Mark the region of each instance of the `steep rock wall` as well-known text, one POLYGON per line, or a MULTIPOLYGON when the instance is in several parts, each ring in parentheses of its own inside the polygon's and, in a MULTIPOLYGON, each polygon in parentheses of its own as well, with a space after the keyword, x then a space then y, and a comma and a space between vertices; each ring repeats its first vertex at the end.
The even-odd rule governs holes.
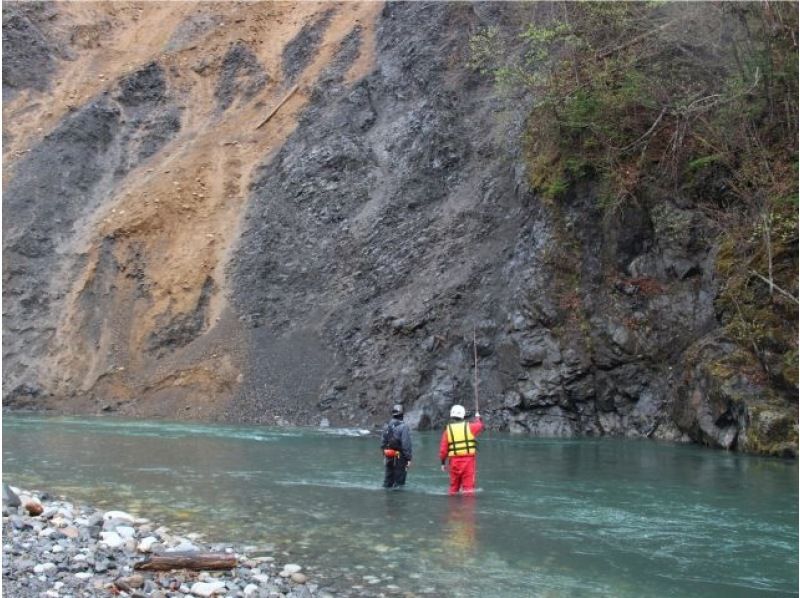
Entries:
POLYGON ((4 393, 6 405, 46 406, 59 410, 271 423, 366 425, 383 420, 391 403, 405 403, 410 423, 422 429, 440 426, 453 402, 472 403, 472 331, 477 335, 482 409, 491 428, 550 435, 605 434, 686 440, 775 454, 796 453, 796 403, 788 393, 751 374, 753 363, 718 333, 713 226, 675 198, 661 197, 604 219, 592 183, 582 184, 556 205, 530 194, 521 140, 528 99, 498 97, 490 82, 466 67, 471 31, 492 24, 511 37, 520 19, 530 19, 536 4, 201 4, 50 5, 34 14, 11 2, 4 10, 4 44, 17 49, 31 18, 46 41, 31 57, 39 66, 28 90, 4 70, 4 82, 16 91, 4 104, 7 168, 4 174, 4 393), (135 51, 114 45, 136 40, 135 51))

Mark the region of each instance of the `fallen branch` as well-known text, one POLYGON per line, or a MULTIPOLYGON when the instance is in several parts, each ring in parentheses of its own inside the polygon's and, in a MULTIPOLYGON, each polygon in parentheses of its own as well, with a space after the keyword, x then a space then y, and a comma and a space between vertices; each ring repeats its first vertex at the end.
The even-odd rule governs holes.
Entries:
POLYGON ((165 553, 157 555, 152 555, 146 559, 134 565, 134 569, 148 571, 164 571, 176 569, 207 570, 214 570, 231 569, 237 566, 237 559, 234 554, 224 553, 206 553, 195 551, 165 553))
POLYGON ((772 288, 798 304, 800 304, 800 301, 787 291, 783 289, 772 281, 771 280, 752 270, 751 269, 750 273, 760 279, 772 288))
POLYGON ((676 18, 655 28, 637 36, 620 45, 596 54, 596 60, 601 60, 613 54, 637 44, 654 35, 665 30, 669 27, 682 20, 683 19, 676 18))
POLYGON ((293 95, 297 91, 299 86, 296 84, 272 110, 260 124, 255 127, 255 129, 259 129, 271 119, 277 112, 293 95))
POLYGON ((663 107, 661 112, 655 121, 647 131, 635 141, 622 148, 616 151, 625 152, 633 148, 646 139, 655 129, 663 117, 667 110, 667 107, 663 107))

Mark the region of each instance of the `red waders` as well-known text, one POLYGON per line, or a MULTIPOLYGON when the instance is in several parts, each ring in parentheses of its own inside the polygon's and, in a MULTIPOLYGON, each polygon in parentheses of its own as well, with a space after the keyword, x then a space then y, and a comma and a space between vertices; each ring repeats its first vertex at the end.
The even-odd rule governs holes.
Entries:
POLYGON ((443 465, 449 458, 449 468, 450 478, 449 495, 456 494, 460 491, 466 494, 473 494, 475 490, 476 476, 476 461, 477 445, 475 438, 483 431, 483 424, 481 419, 471 422, 451 422, 442 433, 439 455, 443 465))
POLYGON ((450 479, 449 494, 457 494, 460 490, 465 494, 469 494, 474 493, 475 489, 476 473, 476 460, 474 456, 459 456, 449 458, 449 469, 450 479))

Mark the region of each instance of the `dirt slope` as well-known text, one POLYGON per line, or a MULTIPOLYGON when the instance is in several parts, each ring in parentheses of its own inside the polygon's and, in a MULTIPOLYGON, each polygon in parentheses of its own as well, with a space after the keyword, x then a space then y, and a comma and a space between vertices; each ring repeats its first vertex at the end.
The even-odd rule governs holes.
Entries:
MULTIPOLYGON (((348 68, 347 80, 358 79, 371 65, 370 41, 379 4, 284 3, 73 3, 36 6, 11 3, 4 13, 6 32, 12 18, 25 23, 22 33, 41 32, 49 45, 52 65, 46 85, 7 90, 4 108, 4 181, 7 200, 4 205, 6 239, 29 238, 31 222, 60 237, 56 257, 6 254, 6 338, 4 390, 21 396, 52 393, 60 409, 86 411, 106 407, 132 414, 214 418, 232 393, 240 373, 236 350, 239 332, 235 318, 223 321, 227 300, 224 270, 237 235, 252 169, 278 150, 295 126, 315 81, 345 38, 357 29, 365 42, 348 68), (107 180, 92 180, 92 173, 83 173, 70 183, 80 186, 69 233, 53 214, 34 213, 23 228, 16 205, 17 190, 36 184, 43 189, 39 201, 55 203, 62 181, 41 178, 43 162, 76 140, 63 132, 66 123, 110 95, 124 113, 112 123, 79 122, 93 136, 102 125, 128 152, 101 167, 116 172, 107 180), (31 284, 31 297, 49 285, 49 308, 32 313, 18 297, 12 270, 25 260, 49 272, 31 284), (150 132, 128 131, 131 121, 151 118, 150 132), (262 122, 296 85, 296 89, 267 123, 262 122), (128 108, 146 105, 151 116, 143 117, 128 108), (189 351, 175 353, 198 338, 189 351), (86 209, 87 194, 93 197, 91 209, 86 209)), ((88 143, 66 165, 54 160, 46 166, 58 169, 86 159, 97 150, 88 143)))

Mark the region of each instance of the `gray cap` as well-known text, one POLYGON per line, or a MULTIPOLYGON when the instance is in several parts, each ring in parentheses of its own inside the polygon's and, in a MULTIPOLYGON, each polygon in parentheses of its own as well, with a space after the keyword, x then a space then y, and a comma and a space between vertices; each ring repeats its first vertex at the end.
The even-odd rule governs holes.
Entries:
POLYGON ((398 415, 402 416, 404 412, 403 407, 403 406, 399 404, 395 404, 392 408, 392 415, 398 415))

